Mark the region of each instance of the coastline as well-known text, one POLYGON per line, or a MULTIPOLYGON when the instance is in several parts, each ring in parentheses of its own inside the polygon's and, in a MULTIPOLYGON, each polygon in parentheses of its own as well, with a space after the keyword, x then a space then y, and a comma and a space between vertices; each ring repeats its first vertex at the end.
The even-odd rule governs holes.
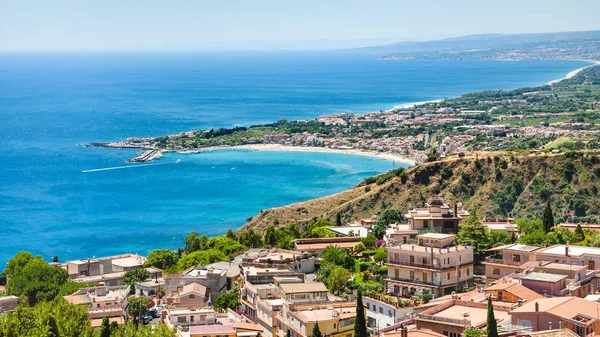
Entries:
POLYGON ((404 163, 414 167, 417 164, 415 160, 399 155, 387 152, 381 152, 353 149, 338 149, 323 147, 288 146, 277 144, 249 144, 247 145, 227 146, 209 147, 200 149, 197 151, 202 152, 220 149, 221 150, 237 150, 260 151, 277 151, 300 152, 311 152, 332 153, 349 154, 367 156, 390 161, 404 163))
POLYGON ((580 61, 590 62, 591 64, 574 70, 566 74, 566 76, 562 78, 553 80, 545 84, 549 85, 553 85, 560 82, 560 81, 572 78, 582 71, 588 68, 593 66, 600 65, 600 61, 598 60, 582 60, 580 61))

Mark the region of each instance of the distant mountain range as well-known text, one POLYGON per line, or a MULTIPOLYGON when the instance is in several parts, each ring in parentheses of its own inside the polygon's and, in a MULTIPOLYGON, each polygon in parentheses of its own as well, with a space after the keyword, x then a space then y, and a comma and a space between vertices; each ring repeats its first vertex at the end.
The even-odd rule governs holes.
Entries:
POLYGON ((449 60, 463 59, 468 60, 513 60, 536 59, 591 59, 596 60, 600 59, 600 30, 592 31, 527 34, 488 34, 472 35, 431 41, 415 42, 409 41, 377 46, 373 46, 354 49, 356 51, 379 55, 381 59, 412 60, 416 59, 449 60))

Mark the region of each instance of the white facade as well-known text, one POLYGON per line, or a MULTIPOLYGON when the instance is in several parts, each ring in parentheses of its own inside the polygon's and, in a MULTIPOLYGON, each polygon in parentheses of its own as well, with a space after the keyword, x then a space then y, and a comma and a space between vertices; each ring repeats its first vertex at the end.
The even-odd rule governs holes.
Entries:
POLYGON ((366 307, 366 311, 368 327, 375 330, 379 330, 393 325, 402 321, 403 316, 398 308, 393 305, 373 299, 367 297, 363 297, 363 303, 366 307))

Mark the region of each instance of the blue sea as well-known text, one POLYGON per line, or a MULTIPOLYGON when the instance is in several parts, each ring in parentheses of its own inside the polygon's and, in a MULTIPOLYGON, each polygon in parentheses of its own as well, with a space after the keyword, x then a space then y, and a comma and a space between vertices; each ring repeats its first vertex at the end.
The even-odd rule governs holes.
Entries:
POLYGON ((363 112, 392 108, 396 104, 458 96, 466 92, 488 89, 506 89, 543 84, 587 63, 566 61, 489 62, 465 61, 377 61, 374 56, 339 52, 230 53, 7 53, 0 56, 0 266, 22 249, 48 258, 56 255, 63 260, 129 252, 145 254, 156 248, 176 248, 182 246, 185 235, 192 231, 214 235, 222 234, 229 228, 235 229, 261 210, 335 193, 350 187, 366 177, 386 171, 400 164, 365 156, 323 153, 221 150, 191 155, 172 153, 148 165, 128 165, 124 161, 136 154, 137 150, 86 148, 83 143, 121 140, 130 137, 158 136, 187 130, 257 124, 286 119, 312 119, 319 115, 344 111, 363 112), (82 171, 121 167, 117 169, 82 171))

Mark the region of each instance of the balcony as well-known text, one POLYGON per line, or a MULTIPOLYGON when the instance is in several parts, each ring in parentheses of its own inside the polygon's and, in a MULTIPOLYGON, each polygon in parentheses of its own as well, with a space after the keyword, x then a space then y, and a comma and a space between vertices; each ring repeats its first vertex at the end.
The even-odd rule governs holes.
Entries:
POLYGON ((422 268, 426 269, 437 270, 443 270, 454 269, 464 266, 470 265, 474 262, 465 262, 452 266, 432 265, 434 264, 412 262, 404 260, 388 259, 387 263, 390 264, 408 267, 422 268))
POLYGON ((430 281, 423 281, 418 279, 400 278, 392 277, 388 277, 387 281, 394 282, 399 282, 410 283, 416 285, 421 285, 440 286, 430 281))
POLYGON ((493 263, 498 264, 505 264, 503 259, 501 258, 496 258, 486 257, 485 260, 485 262, 493 263))
POLYGON ((387 263, 390 264, 415 267, 431 269, 444 269, 440 267, 442 266, 426 263, 422 263, 412 262, 404 260, 388 259, 387 263))

